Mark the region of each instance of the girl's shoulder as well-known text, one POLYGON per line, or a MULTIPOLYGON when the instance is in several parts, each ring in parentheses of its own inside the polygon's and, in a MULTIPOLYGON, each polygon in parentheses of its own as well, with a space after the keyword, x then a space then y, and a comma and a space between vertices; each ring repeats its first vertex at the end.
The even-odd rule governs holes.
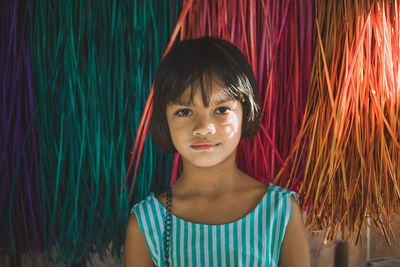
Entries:
POLYGON ((287 195, 294 196, 298 203, 298 200, 299 202, 298 196, 296 192, 285 188, 271 183, 269 185, 269 191, 273 191, 282 194, 287 195))
POLYGON ((134 213, 133 212, 137 213, 140 210, 147 209, 151 209, 151 208, 154 204, 154 193, 152 192, 150 192, 144 199, 136 203, 131 209, 130 214, 134 213))
POLYGON ((274 192, 273 194, 278 194, 281 200, 285 200, 288 201, 292 200, 291 202, 293 203, 293 199, 298 205, 299 203, 299 199, 298 194, 294 191, 290 190, 280 186, 270 183, 270 187, 268 191, 271 193, 274 192))

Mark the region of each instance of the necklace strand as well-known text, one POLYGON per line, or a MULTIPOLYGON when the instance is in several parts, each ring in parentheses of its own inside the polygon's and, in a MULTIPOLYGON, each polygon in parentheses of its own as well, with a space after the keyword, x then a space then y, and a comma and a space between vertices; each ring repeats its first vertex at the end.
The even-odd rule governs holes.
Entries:
POLYGON ((170 186, 167 191, 167 204, 166 217, 164 231, 164 240, 165 262, 165 266, 169 267, 170 266, 169 259, 169 243, 170 239, 171 219, 172 199, 172 191, 170 186))

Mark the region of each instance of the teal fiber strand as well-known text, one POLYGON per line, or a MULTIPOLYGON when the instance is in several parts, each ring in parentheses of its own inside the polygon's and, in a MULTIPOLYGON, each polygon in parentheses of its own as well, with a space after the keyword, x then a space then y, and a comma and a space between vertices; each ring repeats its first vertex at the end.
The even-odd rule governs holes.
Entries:
POLYGON ((176 22, 182 5, 181 1, 151 1, 49 1, 40 0, 32 2, 31 47, 34 94, 37 111, 34 118, 38 129, 43 213, 44 217, 43 228, 47 259, 66 264, 89 261, 92 253, 98 253, 102 259, 110 248, 114 259, 119 262, 125 238, 126 226, 131 206, 146 197, 150 191, 158 193, 164 190, 169 183, 173 157, 163 153, 153 146, 150 138, 145 139, 141 161, 134 183, 133 195, 129 199, 127 190, 120 192, 130 158, 134 140, 151 87, 155 72, 176 22), (55 258, 50 257, 53 247, 57 252, 55 258))

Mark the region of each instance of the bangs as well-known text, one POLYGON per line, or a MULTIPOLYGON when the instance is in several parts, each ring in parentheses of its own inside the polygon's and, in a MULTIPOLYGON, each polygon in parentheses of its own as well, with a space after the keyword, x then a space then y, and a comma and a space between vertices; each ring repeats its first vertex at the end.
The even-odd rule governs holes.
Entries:
POLYGON ((200 89, 202 98, 203 105, 207 108, 210 104, 215 105, 237 98, 238 94, 230 89, 232 86, 227 85, 221 81, 221 78, 210 72, 206 72, 198 75, 200 77, 193 76, 186 80, 182 85, 171 88, 171 93, 168 98, 168 103, 170 103, 185 106, 193 106, 193 98, 196 92, 196 91, 200 89), (211 94, 217 87, 222 88, 216 95, 216 101, 211 99, 211 94))
POLYGON ((155 84, 155 88, 159 88, 158 92, 163 106, 173 102, 180 102, 189 104, 193 101, 193 97, 197 90, 200 89, 204 106, 209 106, 210 98, 215 82, 223 88, 227 96, 237 99, 246 94, 252 94, 253 89, 248 77, 253 77, 251 69, 246 60, 238 49, 224 41, 204 38, 200 40, 189 40, 175 44, 170 51, 161 62, 156 74, 155 84), (190 95, 189 99, 182 99, 182 95, 190 87, 190 95))

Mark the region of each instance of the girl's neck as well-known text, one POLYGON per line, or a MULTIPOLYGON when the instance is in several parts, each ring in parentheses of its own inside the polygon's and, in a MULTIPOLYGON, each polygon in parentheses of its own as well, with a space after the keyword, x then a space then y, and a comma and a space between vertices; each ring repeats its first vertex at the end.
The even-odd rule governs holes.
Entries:
POLYGON ((198 195, 210 197, 218 196, 225 193, 236 191, 240 182, 241 178, 247 175, 240 170, 236 165, 234 158, 223 162, 213 167, 197 167, 187 162, 183 161, 183 172, 174 184, 174 189, 185 195, 198 195))

